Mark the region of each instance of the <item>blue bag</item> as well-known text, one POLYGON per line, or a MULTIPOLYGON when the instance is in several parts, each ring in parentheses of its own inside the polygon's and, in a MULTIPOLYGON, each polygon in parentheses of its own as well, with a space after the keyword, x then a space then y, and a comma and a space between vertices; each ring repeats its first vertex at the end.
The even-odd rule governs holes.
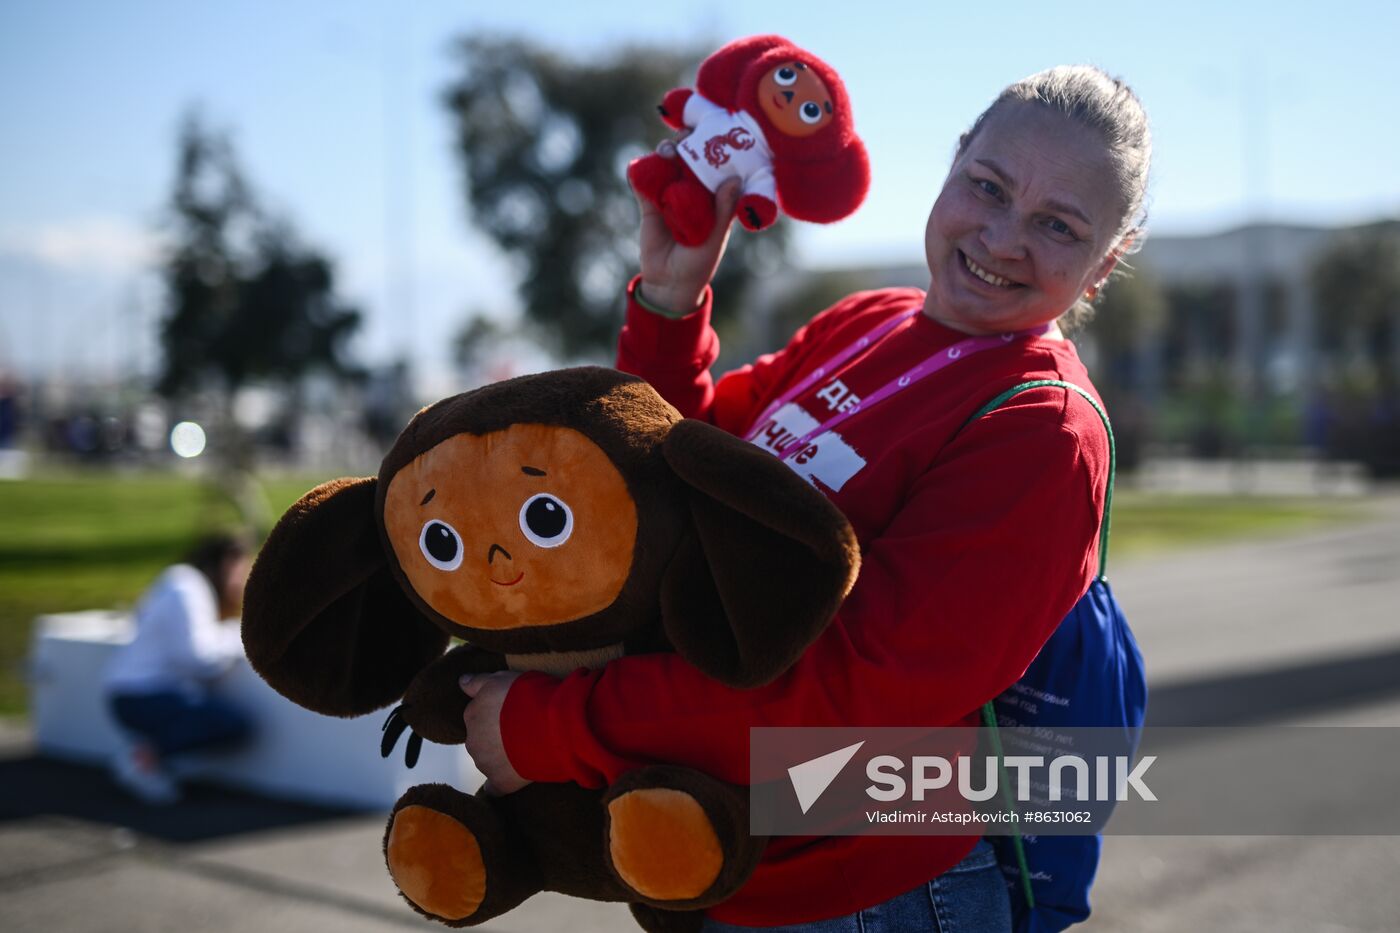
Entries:
MULTIPOLYGON (((1037 380, 1012 387, 983 406, 968 423, 997 408, 1024 390, 1050 385, 1077 392, 1093 405, 1109 435, 1110 465, 1101 529, 1099 574, 1045 644, 1019 681, 982 710, 998 754, 997 725, 1046 728, 1079 727, 1122 728, 1123 736, 1119 747, 1124 754, 1134 754, 1146 712, 1147 688, 1141 654, 1105 576, 1115 469, 1114 441, 1108 418, 1095 399, 1083 388, 1058 380, 1037 380)), ((1056 933, 1090 916, 1089 895, 1102 847, 1102 835, 1022 837, 1018 834, 991 838, 1010 891, 1015 933, 1056 933)))

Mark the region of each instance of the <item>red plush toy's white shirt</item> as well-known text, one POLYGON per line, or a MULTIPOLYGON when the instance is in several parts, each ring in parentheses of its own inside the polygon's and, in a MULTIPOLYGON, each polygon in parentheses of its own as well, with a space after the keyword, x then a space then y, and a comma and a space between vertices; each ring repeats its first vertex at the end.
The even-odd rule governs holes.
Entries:
POLYGON ((728 178, 739 177, 743 182, 743 194, 755 194, 776 202, 776 188, 772 168, 772 152, 758 123, 745 110, 729 111, 695 92, 686 101, 683 119, 685 125, 694 129, 691 134, 676 145, 678 153, 699 180, 713 192, 728 178))

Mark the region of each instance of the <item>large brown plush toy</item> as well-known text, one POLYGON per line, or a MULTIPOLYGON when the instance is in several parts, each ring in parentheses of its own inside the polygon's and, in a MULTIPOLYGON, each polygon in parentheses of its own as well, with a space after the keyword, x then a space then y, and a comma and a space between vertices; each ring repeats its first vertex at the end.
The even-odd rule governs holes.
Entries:
MULTIPOLYGON (((856 577, 859 550, 852 530, 834 505, 774 457, 708 424, 683 418, 645 382, 609 369, 578 368, 513 379, 441 401, 417 414, 385 458, 378 477, 334 480, 307 493, 278 523, 257 560, 246 592, 243 631, 249 661, 275 689, 307 708, 329 715, 356 716, 398 701, 385 742, 391 746, 406 723, 410 758, 423 738, 448 745, 465 742, 460 675, 508 669, 564 673, 630 653, 674 650, 715 678, 739 687, 760 686, 786 669, 825 626, 856 577), (466 641, 444 654, 450 635, 466 641)), ((748 834, 747 792, 688 768, 655 765, 629 774, 602 791, 565 784, 533 784, 506 796, 469 795, 442 784, 413 786, 393 807, 383 841, 388 868, 401 893, 419 912, 457 927, 485 922, 541 890, 630 903, 647 929, 698 929, 701 909, 727 898, 752 874, 766 841, 748 834)))

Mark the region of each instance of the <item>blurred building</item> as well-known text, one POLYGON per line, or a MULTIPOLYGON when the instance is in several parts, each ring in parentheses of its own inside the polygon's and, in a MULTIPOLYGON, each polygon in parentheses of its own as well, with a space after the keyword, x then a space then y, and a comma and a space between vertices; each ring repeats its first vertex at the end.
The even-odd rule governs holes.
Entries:
MULTIPOLYGON (((1336 228, 1286 224, 1253 224, 1206 236, 1149 236, 1141 252, 1129 261, 1164 291, 1169 311, 1159 334, 1142 348, 1150 358, 1140 362, 1161 381, 1211 360, 1223 360, 1237 391, 1264 390, 1307 393, 1320 367, 1317 362, 1318 336, 1327 323, 1316 305, 1311 278, 1318 259, 1342 236, 1368 231, 1400 233, 1400 220, 1362 227, 1336 228)), ((869 289, 900 286, 927 287, 928 272, 922 263, 884 266, 841 267, 817 271, 785 270, 766 281, 752 303, 755 315, 763 323, 750 338, 758 353, 792 331, 770 334, 768 327, 788 324, 783 308, 802 292, 820 292, 826 282, 834 294, 843 294, 837 284, 869 289)))
MULTIPOLYGON (((1327 329, 1326 308, 1319 308, 1312 278, 1319 260, 1342 236, 1376 228, 1328 228, 1280 224, 1257 224, 1207 236, 1168 236, 1149 238, 1136 263, 1160 285, 1167 296, 1169 312, 1160 341, 1156 342, 1159 370, 1169 374, 1185 372, 1200 360, 1223 360, 1236 391, 1311 395, 1324 368, 1319 356, 1321 336, 1327 329)), ((1400 223, 1392 222, 1378 226, 1400 231, 1400 223)))
MULTIPOLYGON (((1139 406, 1148 439, 1186 445, 1195 455, 1222 455, 1243 447, 1311 445, 1326 449, 1324 421, 1340 418, 1338 392, 1343 366, 1336 351, 1337 308, 1320 306, 1314 276, 1319 262, 1343 237, 1400 235, 1400 220, 1357 227, 1333 228, 1292 224, 1252 224, 1205 236, 1149 236, 1141 252, 1129 259, 1138 282, 1111 284, 1106 301, 1138 286, 1133 302, 1154 304, 1157 312, 1132 316, 1131 333, 1112 333, 1108 310, 1075 337, 1098 384, 1120 417, 1139 406)), ((759 283, 743 318, 752 325, 732 339, 724 363, 736 363, 782 344, 811 314, 852 290, 898 286, 926 287, 928 272, 922 263, 783 271, 759 283)), ((1393 345, 1372 355, 1393 372, 1400 368, 1400 307, 1395 308, 1387 340, 1393 345)), ((1383 371, 1380 380, 1380 393, 1389 379, 1383 371)))

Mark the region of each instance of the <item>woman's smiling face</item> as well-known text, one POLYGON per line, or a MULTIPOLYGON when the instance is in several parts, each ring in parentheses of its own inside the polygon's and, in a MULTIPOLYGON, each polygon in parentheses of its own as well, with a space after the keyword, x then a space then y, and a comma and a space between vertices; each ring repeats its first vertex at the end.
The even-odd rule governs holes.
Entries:
POLYGON ((1118 255, 1124 207, 1110 153, 1100 134, 1044 107, 1014 102, 995 109, 958 156, 931 211, 926 230, 926 257, 932 277, 923 313, 953 329, 970 333, 995 333, 1037 326, 1057 318, 1111 271, 1118 255))

